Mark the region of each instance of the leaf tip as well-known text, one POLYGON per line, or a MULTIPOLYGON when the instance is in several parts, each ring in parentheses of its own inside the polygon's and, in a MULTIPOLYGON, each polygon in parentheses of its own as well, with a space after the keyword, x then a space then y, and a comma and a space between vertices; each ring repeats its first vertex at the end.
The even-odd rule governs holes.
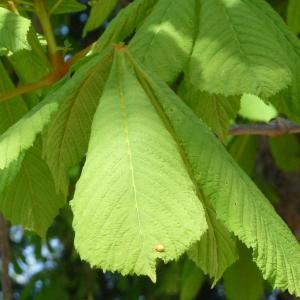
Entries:
POLYGON ((153 271, 155 272, 150 272, 148 275, 148 276, 153 283, 156 283, 157 278, 155 270, 153 271))

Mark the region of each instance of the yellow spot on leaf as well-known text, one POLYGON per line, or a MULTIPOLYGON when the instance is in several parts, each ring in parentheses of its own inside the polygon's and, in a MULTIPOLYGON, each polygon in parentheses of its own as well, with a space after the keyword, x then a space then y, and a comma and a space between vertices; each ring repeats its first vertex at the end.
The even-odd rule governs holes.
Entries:
POLYGON ((160 253, 165 251, 165 249, 163 245, 159 244, 158 243, 155 247, 155 251, 160 252, 160 253))

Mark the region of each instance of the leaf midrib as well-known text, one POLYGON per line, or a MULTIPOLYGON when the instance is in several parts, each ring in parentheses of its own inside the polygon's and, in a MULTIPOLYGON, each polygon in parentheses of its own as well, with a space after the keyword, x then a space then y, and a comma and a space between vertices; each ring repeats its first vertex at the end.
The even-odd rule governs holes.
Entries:
MULTIPOLYGON (((153 35, 147 48, 143 55, 144 59, 148 56, 149 51, 150 51, 152 46, 157 38, 157 37, 159 33, 162 29, 162 25, 164 20, 165 20, 165 16, 168 14, 172 7, 174 0, 168 0, 171 2, 169 6, 166 7, 162 14, 161 19, 158 24, 157 27, 157 28, 153 34, 153 35)), ((183 0, 185 1, 187 0, 183 0)))
MULTIPOLYGON (((183 164, 187 172, 195 190, 197 197, 202 205, 206 219, 207 227, 203 234, 208 231, 210 225, 212 227, 212 221, 211 221, 206 208, 204 195, 202 191, 198 187, 196 178, 191 165, 185 151, 182 146, 176 135, 176 133, 169 119, 161 105, 157 99, 156 95, 152 90, 152 88, 145 79, 147 76, 141 68, 135 61, 128 52, 125 52, 127 56, 133 65, 137 74, 137 79, 140 83, 148 97, 151 104, 154 108, 162 122, 173 139, 177 147, 183 162, 183 164)), ((203 236, 202 235, 199 239, 203 236)))
MULTIPOLYGON (((217 0, 220 4, 223 9, 225 15, 227 19, 229 24, 229 28, 231 28, 233 35, 241 56, 244 60, 248 66, 250 74, 251 73, 252 73, 253 81, 256 82, 257 77, 258 77, 252 67, 254 66, 252 62, 250 60, 247 53, 246 52, 239 37, 237 30, 236 31, 235 26, 236 26, 226 6, 222 0, 217 0)), ((210 1, 212 0, 208 0, 210 1)))
POLYGON ((131 180, 134 196, 135 207, 137 214, 138 223, 139 229, 139 234, 142 241, 142 248, 143 250, 144 242, 144 236, 142 228, 138 202, 137 197, 137 191, 136 187, 134 171, 132 153, 132 149, 130 141, 129 134, 128 113, 126 107, 126 103, 124 93, 123 81, 124 75, 122 71, 122 67, 124 66, 119 66, 121 62, 123 65, 123 61, 117 61, 117 76, 118 86, 117 84, 120 103, 120 107, 122 115, 123 127, 124 132, 126 139, 128 158, 129 167, 131 175, 131 180))

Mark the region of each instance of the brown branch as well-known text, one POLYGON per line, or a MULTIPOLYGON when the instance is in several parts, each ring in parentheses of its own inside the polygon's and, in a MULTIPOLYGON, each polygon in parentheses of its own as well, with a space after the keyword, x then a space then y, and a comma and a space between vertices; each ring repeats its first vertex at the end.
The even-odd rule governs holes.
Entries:
POLYGON ((9 274, 10 250, 10 247, 8 233, 8 226, 4 218, 0 213, 0 248, 2 263, 2 273, 1 278, 2 290, 4 298, 4 300, 12 300, 12 296, 11 285, 9 274))
POLYGON ((42 78, 37 82, 25 84, 19 87, 0 95, 0 102, 2 102, 24 94, 44 88, 48 87, 55 83, 56 82, 66 74, 67 70, 63 71, 64 70, 55 71, 57 70, 54 71, 49 73, 49 74, 42 78))
POLYGON ((246 124, 236 124, 230 127, 229 133, 236 136, 241 135, 252 135, 273 136, 283 136, 281 135, 300 133, 300 126, 293 122, 289 120, 281 118, 278 118, 273 120, 269 123, 246 124))
POLYGON ((78 62, 82 58, 91 50, 94 45, 94 43, 84 49, 75 54, 69 61, 65 62, 61 62, 58 69, 56 69, 51 72, 39 80, 39 81, 22 85, 12 90, 0 95, 0 102, 2 102, 24 94, 44 88, 48 87, 52 85, 58 81, 65 75, 66 75, 72 65, 78 62))

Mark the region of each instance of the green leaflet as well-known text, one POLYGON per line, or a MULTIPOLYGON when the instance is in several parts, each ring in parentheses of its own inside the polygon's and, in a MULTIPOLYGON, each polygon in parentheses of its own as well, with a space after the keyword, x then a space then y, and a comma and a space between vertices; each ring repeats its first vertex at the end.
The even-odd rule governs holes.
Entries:
POLYGON ((186 259, 186 260, 183 267, 182 275, 182 279, 180 293, 180 300, 192 300, 196 297, 204 282, 205 278, 205 277, 202 271, 190 260, 186 259))
MULTIPOLYGON (((17 97, 7 102, 0 103, 0 133, 4 132, 11 126, 21 118, 27 111, 26 105, 24 103, 22 97, 17 97)), ((4 190, 9 183, 11 183, 17 173, 20 169, 23 158, 23 155, 20 155, 19 159, 11 163, 8 168, 4 170, 0 170, 0 194, 4 190)), ((14 88, 14 86, 1 61, 0 62, 0 93, 3 93, 14 88)))
MULTIPOLYGON (((24 154, 21 154, 18 159, 13 161, 6 169, 2 170, 0 170, 0 194, 11 184, 16 176, 20 171, 24 157, 24 154)), ((2 210, 1 207, 0 210, 2 210)), ((1 194, 0 197, 1 199, 1 194)))
POLYGON ((18 159, 12 162, 6 169, 2 170, 0 170, 0 200, 2 196, 1 195, 4 190, 11 184, 18 173, 20 171, 24 157, 24 153, 23 155, 21 154, 18 159))
POLYGON ((272 155, 277 167, 286 172, 294 172, 300 170, 300 147, 298 139, 295 135, 287 135, 285 136, 269 138, 268 141, 269 145, 272 155))
POLYGON ((276 118, 278 115, 278 113, 272 104, 267 104, 261 99, 257 96, 249 94, 244 94, 241 99, 241 106, 239 111, 239 115, 247 119, 254 121, 268 122, 272 119, 276 118))
POLYGON ((203 208, 177 143, 165 126, 144 89, 125 59, 124 50, 115 50, 115 59, 98 108, 94 117, 86 162, 76 188, 74 198, 71 203, 74 216, 73 225, 75 232, 75 245, 81 257, 92 265, 111 271, 118 271, 124 274, 148 275, 154 282, 156 277, 155 272, 156 259, 160 258, 166 262, 177 258, 202 236, 207 227, 203 208))
POLYGON ((10 220, 14 224, 22 224, 26 229, 33 230, 41 236, 45 236, 46 231, 61 207, 65 204, 61 197, 56 194, 51 174, 46 164, 41 158, 41 150, 40 143, 36 143, 35 146, 27 151, 23 160, 19 172, 11 182, 0 197, 0 209, 6 218, 10 220))
POLYGON ((86 9, 86 6, 78 1, 76 0, 47 0, 45 1, 49 14, 65 14, 70 13, 79 12, 86 9))
POLYGON ((264 293, 264 282, 262 277, 257 267, 251 259, 251 251, 244 246, 240 246, 239 254, 240 258, 235 264, 228 269, 224 275, 224 287, 226 296, 226 299, 231 300, 259 300, 263 299, 264 293))
POLYGON ((42 131, 51 120, 51 118, 58 109, 62 103, 72 97, 89 71, 93 66, 95 60, 92 59, 80 68, 71 79, 66 78, 59 82, 51 93, 42 101, 32 109, 22 118, 18 122, 12 126, 4 133, 0 137, 0 169, 3 169, 9 166, 12 161, 16 160, 23 151, 29 149, 33 144, 37 135, 42 132, 42 131))
POLYGON ((12 64, 18 76, 23 83, 31 83, 39 80, 48 73, 50 68, 49 63, 47 56, 44 51, 33 28, 31 27, 28 33, 28 42, 31 48, 30 50, 26 49, 21 50, 17 52, 12 53, 7 57, 12 64))
POLYGON ((196 3, 195 0, 160 0, 156 5, 141 27, 134 36, 130 44, 130 48, 132 52, 139 61, 143 63, 146 68, 158 74, 164 81, 173 82, 181 71, 185 68, 192 50, 196 27, 195 20, 196 3))
MULTIPOLYGON (((278 95, 274 97, 270 98, 270 100, 276 107, 279 111, 288 115, 290 119, 300 122, 299 111, 300 113, 300 103, 299 99, 300 95, 300 42, 298 38, 291 32, 280 16, 275 12, 263 1, 258 1, 257 6, 259 9, 260 17, 268 20, 272 23, 274 28, 276 28, 277 34, 284 38, 283 48, 288 56, 287 65, 290 69, 292 73, 292 80, 291 84, 288 88, 278 95)), ((252 7, 253 3, 249 0, 247 0, 252 7)))
MULTIPOLYGON (((17 97, 1 103, 0 104, 0 134, 4 132, 17 121, 27 112, 27 108, 21 97, 17 97)), ((14 86, 0 59, 0 94, 7 92, 9 90, 13 90, 14 86)))
POLYGON ((300 2, 297 0, 287 0, 289 1, 288 5, 287 18, 287 23, 294 33, 297 34, 300 32, 300 2))
POLYGON ((50 123, 47 132, 44 151, 46 159, 54 178, 57 190, 66 196, 68 191, 69 178, 68 173, 69 169, 80 162, 86 152, 90 135, 90 129, 93 117, 104 86, 111 63, 112 57, 112 50, 104 55, 101 59, 97 59, 95 66, 89 72, 76 90, 76 93, 62 104, 50 123))
POLYGON ((246 174, 242 171, 213 134, 162 81, 153 78, 148 75, 133 61, 136 66, 137 73, 140 79, 156 97, 156 101, 160 103, 161 114, 165 116, 169 121, 176 137, 184 149, 186 156, 192 167, 192 171, 196 180, 197 185, 202 192, 206 201, 209 201, 216 213, 217 218, 248 247, 253 249, 253 258, 263 274, 264 278, 269 280, 275 288, 286 289, 293 294, 300 295, 300 249, 299 244, 287 226, 277 214, 272 206, 246 174))
POLYGON ((110 23, 108 27, 103 34, 96 43, 93 49, 93 53, 100 52, 107 47, 115 43, 122 42, 126 38, 130 36, 143 22, 146 17, 150 12, 155 4, 159 0, 135 0, 123 9, 121 11, 110 23))
POLYGON ((27 40, 27 35, 30 27, 31 21, 23 17, 17 15, 6 9, 0 7, 0 48, 5 48, 11 51, 18 51, 24 49, 30 49, 30 46, 27 40))
POLYGON ((210 277, 214 278, 213 285, 215 285, 222 276, 225 270, 236 261, 238 257, 235 240, 233 238, 226 228, 216 219, 216 214, 209 204, 205 203, 207 214, 208 230, 204 234, 199 242, 195 243, 191 248, 188 253, 189 257, 202 269, 204 273, 209 275, 210 277))
MULTIPOLYGON (((64 204, 61 199, 55 193, 51 175, 45 163, 41 160, 40 153, 40 148, 36 145, 26 153, 20 149, 17 158, 11 161, 7 161, 7 166, 4 170, 0 170, 0 209, 6 218, 15 224, 21 224, 26 228, 34 230, 43 237, 48 227, 57 213, 59 208, 64 204)), ((27 111, 26 106, 21 96, 6 102, 0 103, 0 132, 2 133, 20 119, 27 111)), ((0 92, 4 92, 10 90, 14 87, 0 61, 0 92)))
POLYGON ((53 113, 58 109, 59 105, 59 101, 62 101, 58 92, 56 92, 53 97, 50 95, 44 100, 27 113, 27 114, 0 136, 0 169, 7 168, 14 160, 18 159, 19 155, 25 150, 29 149, 33 144, 36 137, 44 128, 50 120, 53 113))
POLYGON ((232 138, 228 145, 228 150, 229 152, 241 168, 251 177, 253 173, 258 153, 258 145, 259 139, 257 136, 253 136, 247 135, 249 136, 237 136, 232 138))
POLYGON ((117 4, 118 0, 94 0, 91 4, 91 8, 90 15, 86 24, 84 28, 84 32, 83 34, 84 36, 89 32, 100 27, 103 23, 109 16, 117 4))
POLYGON ((202 0, 198 2, 193 0, 184 1, 170 0, 160 0, 130 43, 130 47, 135 56, 144 64, 146 68, 158 74, 164 81, 173 82, 182 71, 186 70, 191 79, 191 83, 200 90, 215 94, 221 94, 225 96, 240 95, 247 92, 267 97, 271 96, 286 87, 291 81, 291 70, 287 65, 287 61, 292 62, 284 49, 285 37, 281 34, 278 39, 277 28, 265 17, 258 17, 262 13, 256 4, 257 0, 252 2, 239 0, 202 0), (185 66, 190 57, 189 69, 185 66))
POLYGON ((171 261, 173 262, 166 264, 168 265, 161 266, 161 268, 158 272, 157 284, 158 286, 157 291, 154 292, 152 296, 153 296, 157 299, 161 299, 163 294, 165 297, 169 296, 173 296, 179 293, 180 289, 181 278, 182 270, 182 263, 180 258, 178 261, 171 261))
MULTIPOLYGON (((30 45, 31 49, 30 50, 24 49, 13 53, 11 52, 7 57, 14 69, 20 81, 20 84, 31 83, 39 80, 49 72, 50 67, 48 58, 43 49, 33 28, 31 27, 28 34, 28 41, 30 45)), ((23 95, 23 98, 26 102, 30 108, 39 103, 38 95, 40 95, 40 91, 36 91, 31 93, 23 95)))
POLYGON ((269 97, 286 87, 291 81, 291 73, 286 61, 294 61, 286 53, 284 48, 285 38, 282 34, 278 35, 277 29, 272 21, 264 16, 266 9, 259 6, 261 0, 201 0, 201 6, 199 18, 199 29, 191 59, 188 71, 192 84, 201 90, 216 94, 221 94, 225 96, 238 95, 245 93, 257 94, 263 97, 269 97))
MULTIPOLYGON (((185 71, 191 82, 186 95, 180 94, 207 124, 224 140, 226 136, 230 120, 236 116, 240 99, 231 97, 225 98, 221 96, 235 96, 250 92, 266 97, 273 95, 285 88, 291 81, 292 71, 288 64, 294 64, 295 59, 290 59, 286 51, 286 39, 283 33, 278 34, 278 27, 273 25, 274 21, 269 19, 262 15, 266 13, 266 9, 262 9, 256 5, 256 1, 226 0, 203 0, 199 2, 190 1, 162 0, 154 8, 130 43, 130 48, 134 54, 143 64, 147 69, 157 74, 166 82, 172 82, 176 79, 180 72, 185 71), (199 14, 199 24, 195 23, 195 12, 199 14), (185 66, 190 56, 189 68, 185 66), (197 25, 199 30, 195 32, 197 25), (193 45, 194 49, 191 56, 193 45)), ((296 111, 300 111, 295 97, 292 104, 296 111)))
POLYGON ((230 123, 233 119, 234 120, 239 110, 240 100, 238 96, 225 97, 219 94, 211 94, 204 92, 202 92, 190 84, 188 84, 185 78, 180 89, 179 94, 190 108, 194 111, 195 114, 199 117, 224 141, 225 141, 228 134, 230 123))
MULTIPOLYGON (((208 225, 208 230, 204 234, 199 242, 195 243, 191 248, 189 252, 190 258, 207 274, 214 279, 214 284, 221 278, 224 272, 237 258, 237 254, 235 246, 235 242, 232 238, 231 235, 217 219, 214 211, 210 204, 203 199, 201 194, 201 199, 205 205, 206 209, 206 217, 208 225)), ((194 178, 193 169, 193 165, 189 160, 187 162, 194 178)), ((151 93, 151 87, 147 87, 147 83, 145 83, 144 88, 151 93)), ((161 118, 165 119, 164 113, 160 110, 161 118)), ((181 152, 186 153, 186 149, 183 148, 181 152)), ((180 148, 182 144, 179 140, 180 148)), ((172 133, 176 136, 176 132, 172 133)))

